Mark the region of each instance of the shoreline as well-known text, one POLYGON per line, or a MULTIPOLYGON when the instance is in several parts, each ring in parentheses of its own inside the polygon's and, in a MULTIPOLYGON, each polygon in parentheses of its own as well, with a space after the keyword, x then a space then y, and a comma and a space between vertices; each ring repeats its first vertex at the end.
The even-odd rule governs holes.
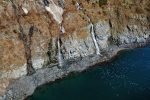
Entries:
POLYGON ((46 84, 53 83, 57 80, 61 80, 68 76, 72 74, 80 73, 84 71, 90 71, 96 66, 102 64, 106 64, 111 62, 117 58, 121 51, 132 50, 136 48, 145 46, 150 43, 150 15, 149 2, 148 0, 144 0, 141 2, 133 0, 107 0, 100 2, 97 0, 86 0, 88 1, 80 0, 25 0, 1 0, 0 7, 0 39, 1 37, 0 46, 0 100, 23 100, 34 93, 35 90, 39 87, 46 84))
POLYGON ((113 47, 113 51, 107 51, 105 55, 101 56, 97 55, 93 54, 95 55, 86 56, 88 57, 79 58, 71 62, 72 61, 65 61, 66 64, 65 67, 61 68, 61 69, 56 66, 51 67, 51 66, 42 69, 36 70, 38 71, 34 74, 30 76, 24 76, 15 81, 13 82, 15 83, 10 84, 6 91, 5 95, 1 98, 3 99, 0 98, 0 100, 27 100, 28 97, 32 95, 37 88, 42 86, 43 85, 52 83, 58 80, 61 80, 66 77, 72 74, 73 73, 79 73, 89 69, 96 65, 106 63, 113 61, 120 52, 125 50, 132 49, 140 47, 143 47, 149 44, 149 38, 148 41, 144 43, 138 43, 138 45, 130 46, 128 46, 128 48, 119 47, 115 46, 113 47))

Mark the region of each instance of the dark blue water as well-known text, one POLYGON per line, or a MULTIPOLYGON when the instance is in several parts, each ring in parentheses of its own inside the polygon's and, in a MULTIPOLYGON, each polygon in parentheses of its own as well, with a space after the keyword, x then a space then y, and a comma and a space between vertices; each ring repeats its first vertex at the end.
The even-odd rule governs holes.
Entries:
POLYGON ((147 48, 140 48, 132 50, 127 51, 123 51, 112 63, 104 64, 106 65, 100 65, 85 72, 80 74, 71 76, 65 79, 52 84, 42 86, 42 87, 38 88, 35 92, 29 99, 30 100, 150 100, 150 47, 145 47, 147 48))

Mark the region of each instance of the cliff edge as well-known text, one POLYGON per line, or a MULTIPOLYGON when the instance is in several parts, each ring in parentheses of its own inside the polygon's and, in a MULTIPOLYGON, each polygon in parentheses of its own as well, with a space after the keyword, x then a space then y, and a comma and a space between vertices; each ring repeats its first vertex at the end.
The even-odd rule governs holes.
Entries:
POLYGON ((0 0, 0 100, 6 99, 10 100, 14 99, 23 99, 27 96, 31 95, 36 87, 45 83, 50 82, 63 77, 67 75, 71 72, 77 71, 81 71, 93 65, 110 59, 120 50, 127 48, 132 48, 145 45, 149 42, 150 34, 150 0, 0 0))

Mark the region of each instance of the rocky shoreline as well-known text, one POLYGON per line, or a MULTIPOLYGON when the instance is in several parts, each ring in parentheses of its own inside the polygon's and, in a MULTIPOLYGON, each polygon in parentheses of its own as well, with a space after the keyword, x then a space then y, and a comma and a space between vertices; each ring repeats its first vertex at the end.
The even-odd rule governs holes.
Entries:
POLYGON ((37 87, 42 85, 46 83, 52 82, 58 79, 65 77, 70 73, 75 72, 81 72, 96 64, 108 61, 113 57, 120 51, 126 49, 141 47, 149 43, 150 33, 150 17, 149 0, 144 0, 140 1, 136 0, 104 0, 105 2, 98 0, 53 0, 1 0, 0 3, 0 60, 0 100, 21 100, 32 94, 37 87))
POLYGON ((87 69, 91 66, 93 66, 100 63, 106 62, 110 60, 116 56, 118 52, 122 51, 122 50, 134 48, 139 47, 141 47, 149 44, 149 39, 148 38, 146 43, 140 43, 132 45, 131 44, 127 46, 128 45, 120 46, 121 47, 114 46, 113 49, 109 49, 106 53, 106 51, 102 53, 104 55, 92 55, 82 58, 77 58, 73 60, 65 61, 65 66, 64 66, 61 68, 60 69, 57 65, 46 67, 48 68, 43 68, 36 71, 36 73, 30 76, 24 76, 18 79, 11 83, 7 89, 7 90, 4 96, 2 97, 0 97, 0 100, 22 100, 33 94, 35 89, 38 87, 47 83, 53 82, 56 80, 61 79, 69 75, 70 73, 75 72, 81 72, 87 69))

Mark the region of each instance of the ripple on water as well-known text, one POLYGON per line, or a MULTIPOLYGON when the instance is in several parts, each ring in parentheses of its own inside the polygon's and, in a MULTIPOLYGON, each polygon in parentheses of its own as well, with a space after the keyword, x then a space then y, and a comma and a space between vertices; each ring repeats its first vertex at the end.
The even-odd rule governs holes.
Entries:
POLYGON ((54 84, 45 85, 35 91, 35 93, 29 98, 27 99, 32 100, 150 100, 150 47, 145 47, 147 48, 140 48, 132 50, 122 52, 112 63, 109 63, 104 65, 100 65, 84 73, 80 74, 76 76, 69 77, 59 82, 54 83, 54 84))

